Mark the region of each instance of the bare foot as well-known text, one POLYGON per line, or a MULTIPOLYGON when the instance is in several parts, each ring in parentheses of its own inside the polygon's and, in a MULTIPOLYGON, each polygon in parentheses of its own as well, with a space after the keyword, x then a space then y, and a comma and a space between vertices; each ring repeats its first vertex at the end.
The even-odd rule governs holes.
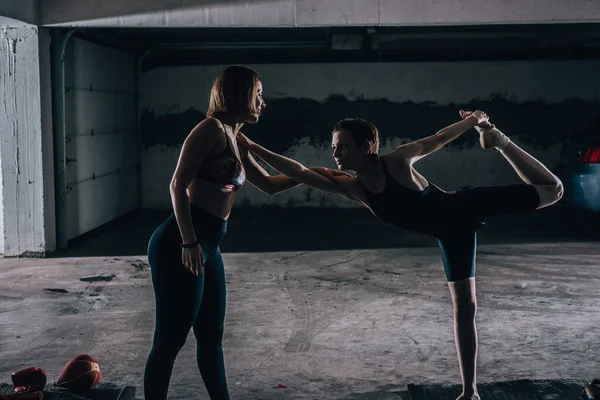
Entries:
MULTIPOLYGON (((488 120, 485 120, 474 127, 480 134, 480 143, 482 148, 485 149, 495 148, 500 150, 506 146, 511 140, 499 130, 488 120)), ((459 113, 464 120, 474 114, 472 111, 468 111, 460 110, 459 113)))
POLYGON ((490 127, 476 127, 476 128, 480 134, 480 143, 482 148, 485 149, 495 148, 499 150, 503 149, 511 140, 499 130, 498 130, 492 123, 490 127))
POLYGON ((477 393, 474 394, 470 396, 467 396, 463 394, 462 394, 455 400, 481 400, 481 399, 477 393))

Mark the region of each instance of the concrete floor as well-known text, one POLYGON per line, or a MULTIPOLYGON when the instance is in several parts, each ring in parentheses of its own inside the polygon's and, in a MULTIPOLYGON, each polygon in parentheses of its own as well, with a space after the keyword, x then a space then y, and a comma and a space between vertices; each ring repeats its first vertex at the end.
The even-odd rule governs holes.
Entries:
MULTIPOLYGON (((223 247, 228 279, 228 306, 224 344, 232 399, 400 399, 409 383, 459 383, 459 377, 452 330, 452 309, 438 250, 432 239, 385 226, 363 211, 335 212, 324 210, 250 212, 236 209, 223 247)), ((45 259, 2 259, 0 267, 0 382, 10 382, 10 373, 33 364, 46 370, 50 382, 56 379, 67 360, 79 353, 90 353, 100 362, 104 383, 138 386, 137 398, 143 398, 142 375, 153 332, 154 303, 145 250, 148 237, 166 213, 147 212, 130 215, 73 243, 70 250, 45 259)), ((490 222, 481 233, 478 257, 479 335, 480 341, 479 382, 520 379, 572 378, 589 379, 600 376, 598 328, 600 304, 597 288, 600 284, 600 252, 598 224, 559 205, 551 209, 490 222)), ((170 394, 173 399, 207 399, 195 362, 193 337, 191 333, 175 365, 170 394)))

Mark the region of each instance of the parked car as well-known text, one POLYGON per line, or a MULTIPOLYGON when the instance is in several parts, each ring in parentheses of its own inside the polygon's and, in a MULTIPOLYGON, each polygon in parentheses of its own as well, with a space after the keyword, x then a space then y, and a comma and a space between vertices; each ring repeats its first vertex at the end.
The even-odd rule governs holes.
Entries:
POLYGON ((564 193, 562 203, 578 208, 600 219, 600 114, 580 133, 568 140, 563 147, 560 163, 554 172, 563 181, 564 193))

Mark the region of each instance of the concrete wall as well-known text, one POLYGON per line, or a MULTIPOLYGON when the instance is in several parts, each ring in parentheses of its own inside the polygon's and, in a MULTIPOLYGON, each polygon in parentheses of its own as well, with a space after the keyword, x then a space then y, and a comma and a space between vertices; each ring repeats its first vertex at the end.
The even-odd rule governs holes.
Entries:
POLYGON ((0 253, 6 255, 40 254, 44 252, 45 245, 44 173, 43 169, 40 73, 40 50, 38 27, 21 25, 22 26, 0 26, 0 98, 2 103, 0 109, 0 163, 2 217, 0 221, 0 253))
POLYGON ((134 56, 126 53, 74 38, 69 44, 65 58, 66 109, 67 203, 67 235, 69 239, 84 233, 131 211, 138 206, 138 187, 136 119, 136 69, 134 56))
MULTIPOLYGON (((600 110, 600 61, 475 62, 263 65, 255 66, 263 78, 267 108, 260 122, 254 126, 246 125, 242 130, 261 144, 298 160, 308 166, 319 165, 334 167, 330 147, 330 131, 337 119, 353 116, 365 118, 375 123, 381 131, 383 153, 402 143, 425 137, 458 120, 459 108, 485 110, 496 124, 519 144, 551 168, 557 164, 564 140, 589 122, 600 110)), ((142 80, 142 139, 143 143, 142 178, 143 208, 170 208, 168 184, 175 166, 182 142, 191 128, 204 117, 208 101, 208 88, 221 66, 162 68, 144 74, 142 80)), ((482 151, 478 144, 476 133, 473 129, 444 149, 420 161, 415 167, 437 185, 450 189, 466 185, 487 185, 517 183, 519 179, 512 169, 496 151, 482 151)), ((246 206, 352 206, 349 201, 302 187, 269 198, 248 184, 238 195, 236 204, 246 206)))
POLYGON ((332 26, 365 25, 374 26, 491 24, 500 23, 543 23, 600 21, 600 2, 585 0, 484 0, 420 0, 416 1, 382 0, 213 0, 147 0, 143 1, 101 0, 44 0, 41 4, 41 20, 43 25, 77 26, 133 26, 176 27, 199 26, 209 27, 252 26, 332 26))

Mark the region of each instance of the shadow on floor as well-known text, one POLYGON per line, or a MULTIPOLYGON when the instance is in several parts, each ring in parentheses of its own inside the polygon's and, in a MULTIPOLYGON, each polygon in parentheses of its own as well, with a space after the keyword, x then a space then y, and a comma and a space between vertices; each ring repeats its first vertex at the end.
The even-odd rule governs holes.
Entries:
MULTIPOLYGON (((365 209, 285 209, 275 208, 243 209, 234 209, 228 224, 228 232, 221 245, 221 250, 226 253, 239 252, 299 251, 417 247, 437 246, 437 241, 427 236, 409 232, 381 222, 365 209)), ((577 211, 560 205, 532 213, 497 218, 489 221, 479 234, 479 244, 499 244, 592 241, 599 240, 600 223, 577 211)), ((48 257, 70 257, 146 255, 148 241, 155 228, 170 214, 170 210, 142 210, 130 214, 70 241, 68 250, 52 253, 48 257)))

